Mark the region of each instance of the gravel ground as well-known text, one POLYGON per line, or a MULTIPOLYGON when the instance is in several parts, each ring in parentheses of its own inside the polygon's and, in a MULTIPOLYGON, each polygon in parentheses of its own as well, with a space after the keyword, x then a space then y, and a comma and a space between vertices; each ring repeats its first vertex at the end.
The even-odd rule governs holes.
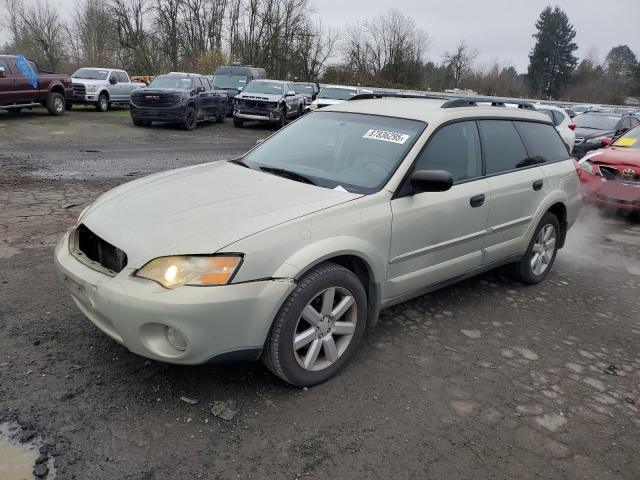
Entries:
POLYGON ((191 133, 165 127, 133 128, 126 109, 99 114, 89 109, 75 109, 58 120, 36 110, 15 117, 0 112, 0 421, 14 422, 36 439, 61 479, 136 479, 327 478, 514 479, 639 479, 637 451, 640 440, 640 223, 606 212, 584 209, 547 281, 532 288, 513 283, 498 270, 384 311, 380 323, 366 335, 362 349, 342 375, 327 383, 307 390, 293 389, 270 375, 260 363, 188 367, 165 365, 137 357, 96 330, 79 312, 53 273, 52 246, 87 203, 110 187, 151 172, 239 155, 273 131, 264 127, 234 129, 228 119, 224 125, 204 124, 191 133))

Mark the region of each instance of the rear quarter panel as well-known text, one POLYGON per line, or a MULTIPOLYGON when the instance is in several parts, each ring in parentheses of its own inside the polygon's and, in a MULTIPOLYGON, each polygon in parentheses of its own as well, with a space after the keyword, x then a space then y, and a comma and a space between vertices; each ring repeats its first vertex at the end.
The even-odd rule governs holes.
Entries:
POLYGON ((542 217, 549 209, 553 205, 559 202, 565 205, 567 212, 567 225, 569 229, 575 222, 582 204, 582 197, 580 189, 580 181, 572 158, 564 161, 545 164, 540 166, 545 176, 546 193, 545 200, 540 206, 530 227, 530 236, 542 217))

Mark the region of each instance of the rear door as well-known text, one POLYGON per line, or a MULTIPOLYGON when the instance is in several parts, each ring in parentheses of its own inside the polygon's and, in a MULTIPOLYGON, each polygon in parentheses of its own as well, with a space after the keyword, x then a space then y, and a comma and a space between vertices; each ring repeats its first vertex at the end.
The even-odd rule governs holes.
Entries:
MULTIPOLYGON (((15 60, 9 60, 13 81, 13 93, 12 97, 15 103, 29 103, 36 102, 39 97, 39 87, 38 83, 35 88, 28 78, 20 70, 17 66, 15 60)), ((35 64, 31 64, 31 68, 37 71, 35 64)))
POLYGON ((491 197, 488 226, 489 230, 485 243, 483 264, 488 265, 506 258, 523 253, 522 244, 529 241, 525 236, 538 207, 545 197, 545 180, 543 171, 539 167, 536 159, 530 158, 520 135, 513 122, 509 120, 481 120, 478 122, 482 142, 486 174, 491 192, 491 197))
POLYGON ((394 297, 453 278, 459 275, 472 271, 481 265, 482 251, 489 213, 489 182, 482 177, 482 155, 476 121, 464 121, 445 126, 435 132, 418 158, 412 171, 425 170, 444 170, 450 172, 455 182, 450 190, 443 192, 426 192, 413 194, 407 181, 403 185, 397 197, 391 201, 393 215, 387 290, 388 297, 394 297))
POLYGON ((118 71, 117 74, 119 82, 117 86, 119 87, 119 91, 120 101, 128 101, 131 95, 132 87, 130 80, 127 73, 123 71, 118 71))

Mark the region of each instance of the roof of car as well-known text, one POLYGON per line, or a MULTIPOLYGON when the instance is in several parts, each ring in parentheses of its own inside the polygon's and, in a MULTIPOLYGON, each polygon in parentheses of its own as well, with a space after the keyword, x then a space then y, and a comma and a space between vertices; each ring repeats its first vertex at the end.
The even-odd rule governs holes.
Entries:
POLYGON ((282 84, 293 83, 282 80, 277 80, 262 78, 260 79, 255 79, 250 81, 255 82, 268 82, 273 83, 282 84))
POLYGON ((452 108, 442 108, 447 100, 424 98, 398 98, 388 97, 383 98, 355 100, 347 101, 323 108, 322 111, 334 111, 378 115, 417 120, 433 123, 439 123, 458 118, 471 117, 498 117, 542 121, 550 124, 549 118, 544 114, 533 110, 505 107, 486 106, 482 105, 474 106, 464 106, 452 108))

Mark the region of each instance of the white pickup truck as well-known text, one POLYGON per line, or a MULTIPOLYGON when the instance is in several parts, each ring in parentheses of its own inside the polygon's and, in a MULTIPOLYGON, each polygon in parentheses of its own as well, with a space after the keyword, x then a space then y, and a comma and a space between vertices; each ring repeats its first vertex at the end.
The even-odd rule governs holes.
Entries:
MULTIPOLYGON (((112 104, 129 104, 131 93, 138 88, 145 87, 144 83, 131 81, 127 72, 123 70, 104 68, 80 68, 72 75, 73 89, 74 93, 73 100, 73 104, 93 104, 98 112, 106 112, 112 104)), ((67 109, 71 108, 71 104, 67 104, 67 109)))

